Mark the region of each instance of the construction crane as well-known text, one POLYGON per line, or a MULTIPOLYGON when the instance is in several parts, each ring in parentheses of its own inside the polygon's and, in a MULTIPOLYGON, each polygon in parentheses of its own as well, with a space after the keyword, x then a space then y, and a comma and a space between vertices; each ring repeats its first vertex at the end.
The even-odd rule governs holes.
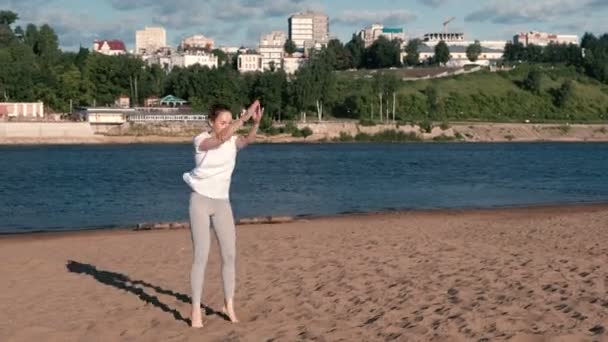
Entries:
POLYGON ((455 17, 449 17, 451 18, 447 18, 443 23, 443 33, 447 33, 447 25, 455 19, 455 17))

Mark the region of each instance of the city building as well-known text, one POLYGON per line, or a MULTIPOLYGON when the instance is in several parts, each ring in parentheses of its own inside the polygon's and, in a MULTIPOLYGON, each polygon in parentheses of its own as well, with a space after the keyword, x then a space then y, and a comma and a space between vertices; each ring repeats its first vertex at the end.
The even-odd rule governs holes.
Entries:
POLYGON ((507 41, 503 40, 485 40, 479 41, 469 40, 465 40, 465 35, 462 33, 427 33, 420 39, 426 46, 433 47, 437 45, 440 41, 444 41, 448 46, 462 46, 466 47, 477 42, 484 48, 495 50, 504 50, 507 41))
POLYGON ((155 51, 155 52, 139 56, 150 66, 155 65, 160 65, 163 70, 169 71, 172 67, 172 56, 178 53, 169 47, 164 47, 155 51))
POLYGON ((298 49, 305 49, 305 42, 311 42, 326 43, 329 39, 329 20, 328 16, 322 13, 309 11, 305 12, 302 12, 291 15, 288 20, 289 39, 292 40, 298 49))
MULTIPOLYGON (((475 62, 471 62, 466 55, 467 46, 459 45, 449 45, 450 55, 450 60, 445 65, 449 67, 461 67, 468 64, 474 64, 484 66, 488 66, 494 64, 503 58, 504 49, 493 49, 482 46, 482 51, 475 62)), ((422 44, 418 49, 419 55, 419 61, 423 63, 432 59, 435 56, 434 47, 422 44)), ((401 52, 401 61, 407 56, 407 52, 401 52)))
POLYGON ((262 55, 257 53, 253 53, 249 52, 250 53, 243 53, 238 55, 237 64, 237 69, 241 72, 254 72, 263 70, 262 63, 262 55))
POLYGON ((176 67, 180 67, 184 68, 193 65, 198 64, 202 66, 206 66, 210 68, 218 68, 218 57, 213 54, 202 51, 187 51, 180 53, 171 55, 171 63, 170 68, 176 67))
POLYGON ((525 46, 530 45, 546 46, 550 43, 563 44, 572 44, 579 45, 579 39, 577 35, 566 35, 554 34, 543 32, 531 31, 528 32, 516 34, 513 38, 514 43, 520 43, 525 46))
POLYGON ((282 67, 282 60, 284 52, 284 46, 287 39, 287 33, 280 31, 274 31, 269 34, 262 36, 259 43, 258 52, 262 57, 262 70, 275 70, 282 67))
POLYGON ((212 50, 214 47, 214 39, 208 38, 201 34, 185 37, 180 43, 180 47, 182 51, 193 50, 212 50))
POLYGON ((125 95, 120 95, 116 98, 115 102, 115 106, 121 108, 129 108, 130 106, 130 100, 129 96, 125 95))
POLYGON ((25 102, 0 102, 0 118, 7 119, 43 119, 45 115, 44 114, 44 107, 43 102, 33 102, 29 103, 25 102))
POLYGON ((385 36, 388 40, 399 39, 403 41, 405 40, 405 35, 402 28, 391 28, 385 27, 380 24, 374 24, 359 31, 359 36, 363 39, 366 48, 370 46, 381 36, 385 36))
POLYGON ((443 41, 448 45, 465 41, 464 37, 464 33, 427 33, 423 35, 422 41, 429 46, 436 45, 438 42, 443 41))
POLYGON ((135 54, 148 54, 153 53, 162 48, 167 46, 166 39, 166 32, 164 28, 160 27, 145 27, 144 30, 140 30, 136 31, 135 54))
POLYGON ((127 52, 124 42, 120 40, 95 40, 93 44, 93 51, 106 55, 121 55, 127 52))
POLYGON ((289 56, 285 55, 282 60, 282 69, 288 74, 294 74, 299 68, 305 64, 308 59, 304 57, 304 54, 297 52, 289 56))

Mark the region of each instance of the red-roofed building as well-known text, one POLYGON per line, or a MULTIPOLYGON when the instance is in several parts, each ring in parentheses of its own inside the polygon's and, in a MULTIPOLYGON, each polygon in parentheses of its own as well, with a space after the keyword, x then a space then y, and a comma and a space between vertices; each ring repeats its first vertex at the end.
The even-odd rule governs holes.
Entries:
POLYGON ((121 55, 127 53, 126 48, 124 42, 120 40, 95 40, 93 46, 93 51, 107 55, 121 55))

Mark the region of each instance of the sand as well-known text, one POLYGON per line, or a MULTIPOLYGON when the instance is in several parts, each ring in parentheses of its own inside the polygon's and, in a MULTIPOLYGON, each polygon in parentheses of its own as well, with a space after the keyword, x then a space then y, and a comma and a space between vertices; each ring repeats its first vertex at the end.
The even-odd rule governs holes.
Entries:
POLYGON ((292 341, 303 340, 330 341, 497 341, 584 341, 607 340, 608 317, 608 205, 452 211, 418 211, 322 218, 270 225, 238 226, 237 313, 242 322, 234 325, 215 311, 221 309, 222 299, 218 246, 213 242, 203 297, 207 310, 202 330, 188 327, 191 244, 187 229, 134 232, 127 230, 0 236, 0 341, 292 341))

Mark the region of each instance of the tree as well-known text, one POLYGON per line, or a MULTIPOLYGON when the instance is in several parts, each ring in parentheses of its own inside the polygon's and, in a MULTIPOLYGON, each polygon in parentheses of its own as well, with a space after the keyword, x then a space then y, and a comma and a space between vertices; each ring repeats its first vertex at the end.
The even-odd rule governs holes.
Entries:
POLYGON ((405 48, 406 55, 404 63, 409 66, 414 66, 418 64, 419 64, 419 51, 418 51, 420 44, 421 46, 421 41, 418 39, 411 39, 413 40, 409 40, 405 48))
POLYGON ((324 59, 334 70, 345 70, 349 68, 352 64, 352 57, 349 50, 337 39, 331 39, 328 43, 326 47, 322 50, 319 57, 324 59))
POLYGON ((539 63, 543 61, 543 48, 540 46, 532 44, 529 44, 525 49, 526 52, 525 59, 530 62, 539 63))
POLYGON ((306 65, 302 67, 296 72, 295 79, 293 83, 293 94, 295 107, 304 115, 306 111, 314 108, 317 112, 318 120, 322 120, 324 104, 332 104, 335 98, 335 87, 336 81, 330 65, 322 58, 317 58, 313 56, 306 65))
POLYGON ((223 51, 219 49, 214 49, 210 52, 218 58, 218 66, 224 65, 225 64, 229 62, 229 58, 227 54, 223 51))
POLYGON ((525 51, 525 47, 520 43, 515 43, 507 42, 504 49, 503 60, 511 62, 515 62, 525 60, 527 59, 525 51))
POLYGON ((440 41, 435 47, 435 51, 434 62, 437 64, 441 65, 445 65, 450 59, 451 58, 449 49, 447 45, 444 41, 440 41))
POLYGON ((15 37, 20 41, 18 42, 23 42, 23 41, 25 34, 25 33, 21 27, 22 26, 16 26, 14 33, 15 37))
POLYGON ((351 40, 344 47, 349 51, 351 58, 351 63, 350 67, 355 68, 360 68, 364 66, 365 58, 365 44, 363 40, 359 35, 353 34, 351 40))
POLYGON ((581 48, 585 49, 589 49, 593 48, 598 41, 597 37, 593 34, 586 31, 581 40, 581 48))
POLYGON ((428 110, 431 115, 432 118, 436 118, 440 110, 440 104, 439 95, 436 87, 429 85, 424 91, 425 96, 426 94, 427 100, 427 106, 428 110))
POLYGON ((479 42, 480 41, 474 41, 476 42, 472 44, 467 47, 466 52, 467 58, 472 62, 473 62, 477 61, 479 56, 482 52, 482 48, 479 42))
POLYGON ((277 70, 276 72, 266 71, 256 76, 256 79, 251 88, 251 99, 260 99, 265 110, 265 115, 273 119, 281 120, 281 113, 285 105, 287 82, 287 77, 283 70, 277 70))
POLYGON ((538 70, 534 69, 528 73, 528 74, 526 78, 524 79, 523 84, 524 89, 536 94, 540 94, 542 82, 542 75, 538 70))
POLYGON ((586 46, 589 46, 585 49, 584 66, 587 74, 602 82, 608 83, 608 34, 604 34, 598 39, 591 35, 587 39, 586 46))
POLYGON ((365 66, 369 68, 387 68, 396 66, 400 66, 400 55, 399 40, 394 40, 390 41, 384 36, 380 36, 366 51, 365 55, 366 57, 366 61, 365 66))
POLYGON ((567 80, 555 91, 554 98, 555 105, 560 108, 565 108, 572 97, 573 96, 574 88, 573 82, 571 80, 567 80))
POLYGON ((290 39, 287 39, 284 45, 284 49, 286 53, 290 55, 296 52, 296 46, 294 42, 290 39))
POLYGON ((2 10, 4 11, 0 11, 0 48, 6 47, 15 39, 15 35, 12 30, 11 25, 18 19, 18 15, 11 11, 6 11, 2 10))
POLYGON ((9 27, 19 19, 18 14, 9 10, 10 11, 4 10, 0 10, 0 25, 4 25, 9 26, 9 27))

